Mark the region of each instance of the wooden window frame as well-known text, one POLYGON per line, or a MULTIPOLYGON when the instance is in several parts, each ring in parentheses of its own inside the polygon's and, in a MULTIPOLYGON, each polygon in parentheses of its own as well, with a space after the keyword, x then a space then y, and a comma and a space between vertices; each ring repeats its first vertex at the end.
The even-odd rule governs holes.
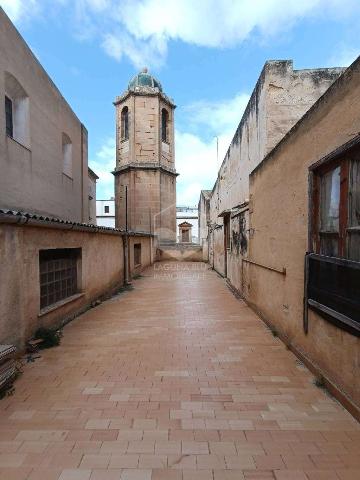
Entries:
POLYGON ((350 163, 349 158, 345 157, 332 161, 321 166, 313 172, 313 178, 312 201, 313 205, 312 218, 312 249, 315 253, 320 254, 321 246, 321 235, 338 237, 338 253, 337 257, 344 258, 346 255, 346 245, 348 222, 348 204, 349 182, 349 169, 350 163), (340 167, 340 186, 339 209, 339 227, 338 232, 321 231, 320 227, 321 207, 321 180, 324 175, 336 169, 338 167, 340 167))
POLYGON ((352 162, 360 160, 360 134, 354 138, 314 164, 309 169, 309 226, 308 251, 305 257, 304 288, 304 331, 308 334, 308 307, 316 311, 319 315, 332 323, 356 336, 360 336, 360 306, 358 288, 360 281, 360 261, 350 259, 351 254, 348 245, 348 235, 350 231, 359 231, 360 227, 349 226, 349 197, 350 171, 352 162), (338 239, 338 251, 336 256, 332 256, 321 254, 321 234, 320 225, 320 184, 322 176, 340 166, 339 222, 338 239), (317 263, 321 271, 313 277, 311 271, 317 263))

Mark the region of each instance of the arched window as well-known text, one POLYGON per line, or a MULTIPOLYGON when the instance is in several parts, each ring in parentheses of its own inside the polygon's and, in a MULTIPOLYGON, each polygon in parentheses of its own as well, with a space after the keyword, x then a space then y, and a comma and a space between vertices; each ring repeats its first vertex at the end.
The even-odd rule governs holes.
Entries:
POLYGON ((29 97, 23 88, 14 76, 7 72, 5 72, 5 99, 6 127, 6 131, 7 135, 26 147, 30 147, 29 115, 29 97))
POLYGON ((63 173, 69 177, 72 178, 72 148, 72 144, 71 140, 67 134, 63 133, 62 134, 62 145, 63 167, 63 173))
POLYGON ((161 112, 161 123, 162 141, 165 142, 169 142, 169 114, 168 112, 164 107, 161 112))
POLYGON ((121 140, 128 140, 129 138, 129 111, 127 106, 126 106, 122 109, 121 114, 121 140))

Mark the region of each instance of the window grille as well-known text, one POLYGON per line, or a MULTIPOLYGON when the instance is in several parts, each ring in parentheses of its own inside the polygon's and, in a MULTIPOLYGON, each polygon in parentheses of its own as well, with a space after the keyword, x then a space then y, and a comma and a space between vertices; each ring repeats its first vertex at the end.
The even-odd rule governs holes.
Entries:
POLYGON ((78 261, 80 257, 81 249, 52 249, 40 251, 39 257, 40 267, 40 309, 45 308, 57 302, 74 295, 78 290, 77 274, 78 266, 78 261))

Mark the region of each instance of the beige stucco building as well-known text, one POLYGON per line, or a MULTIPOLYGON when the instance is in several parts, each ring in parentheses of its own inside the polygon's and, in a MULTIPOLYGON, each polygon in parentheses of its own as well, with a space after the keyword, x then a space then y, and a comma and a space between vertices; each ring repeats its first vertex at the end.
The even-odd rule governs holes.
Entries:
POLYGON ((161 242, 169 243, 176 241, 176 181, 174 135, 174 112, 175 106, 172 100, 164 94, 160 83, 144 69, 131 80, 126 91, 114 101, 116 109, 116 152, 115 185, 116 227, 147 232, 155 233, 161 242))
MULTIPOLYGON (((210 212, 204 212, 208 217, 209 226, 208 231, 208 258, 211 265, 220 273, 229 279, 232 284, 240 290, 242 285, 241 272, 238 267, 238 257, 247 256, 248 226, 249 174, 275 146, 291 128, 340 75, 344 69, 338 68, 303 70, 294 70, 292 60, 269 61, 265 64, 220 168, 217 179, 210 195, 210 200, 207 206, 210 212), (232 241, 235 248, 230 248, 232 241)), ((204 219, 199 222, 205 225, 204 219)))
POLYGON ((88 211, 89 209, 88 218, 88 222, 91 224, 96 225, 97 223, 96 207, 97 203, 96 196, 96 182, 99 178, 93 170, 89 167, 88 168, 88 211))
POLYGON ((3 108, 0 119, 0 344, 14 343, 22 349, 39 327, 58 328, 91 306, 94 302, 108 297, 131 280, 131 276, 152 262, 155 255, 153 239, 149 234, 141 235, 89 224, 96 224, 96 174, 88 168, 87 153, 87 132, 11 22, 0 7, 0 94, 3 108))
POLYGON ((43 215, 81 222, 89 222, 88 190, 87 130, 77 117, 0 6, 0 94, 4 112, 0 117, 0 207, 12 210, 23 210, 43 215))
POLYGON ((266 64, 218 174, 217 180, 207 202, 205 194, 201 195, 199 205, 200 226, 208 222, 207 241, 203 241, 203 251, 212 267, 225 277, 229 286, 244 298, 283 341, 313 370, 320 380, 356 417, 360 419, 360 386, 359 382, 360 328, 360 236, 359 231, 360 187, 360 106, 359 99, 360 58, 347 69, 325 69, 293 72, 291 62, 270 62, 266 64))

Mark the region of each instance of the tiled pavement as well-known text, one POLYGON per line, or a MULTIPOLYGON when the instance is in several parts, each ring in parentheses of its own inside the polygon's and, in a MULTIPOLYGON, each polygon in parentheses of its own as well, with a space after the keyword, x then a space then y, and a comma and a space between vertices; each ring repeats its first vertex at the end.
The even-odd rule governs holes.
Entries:
POLYGON ((0 480, 256 480, 360 480, 360 427, 348 413, 324 392, 312 384, 312 376, 277 338, 273 337, 252 311, 230 293, 223 280, 200 264, 171 264, 172 270, 165 270, 164 264, 156 264, 156 270, 149 269, 144 277, 134 282, 135 288, 87 312, 66 327, 61 346, 44 352, 41 358, 25 366, 23 376, 17 381, 15 394, 0 401, 0 480))

